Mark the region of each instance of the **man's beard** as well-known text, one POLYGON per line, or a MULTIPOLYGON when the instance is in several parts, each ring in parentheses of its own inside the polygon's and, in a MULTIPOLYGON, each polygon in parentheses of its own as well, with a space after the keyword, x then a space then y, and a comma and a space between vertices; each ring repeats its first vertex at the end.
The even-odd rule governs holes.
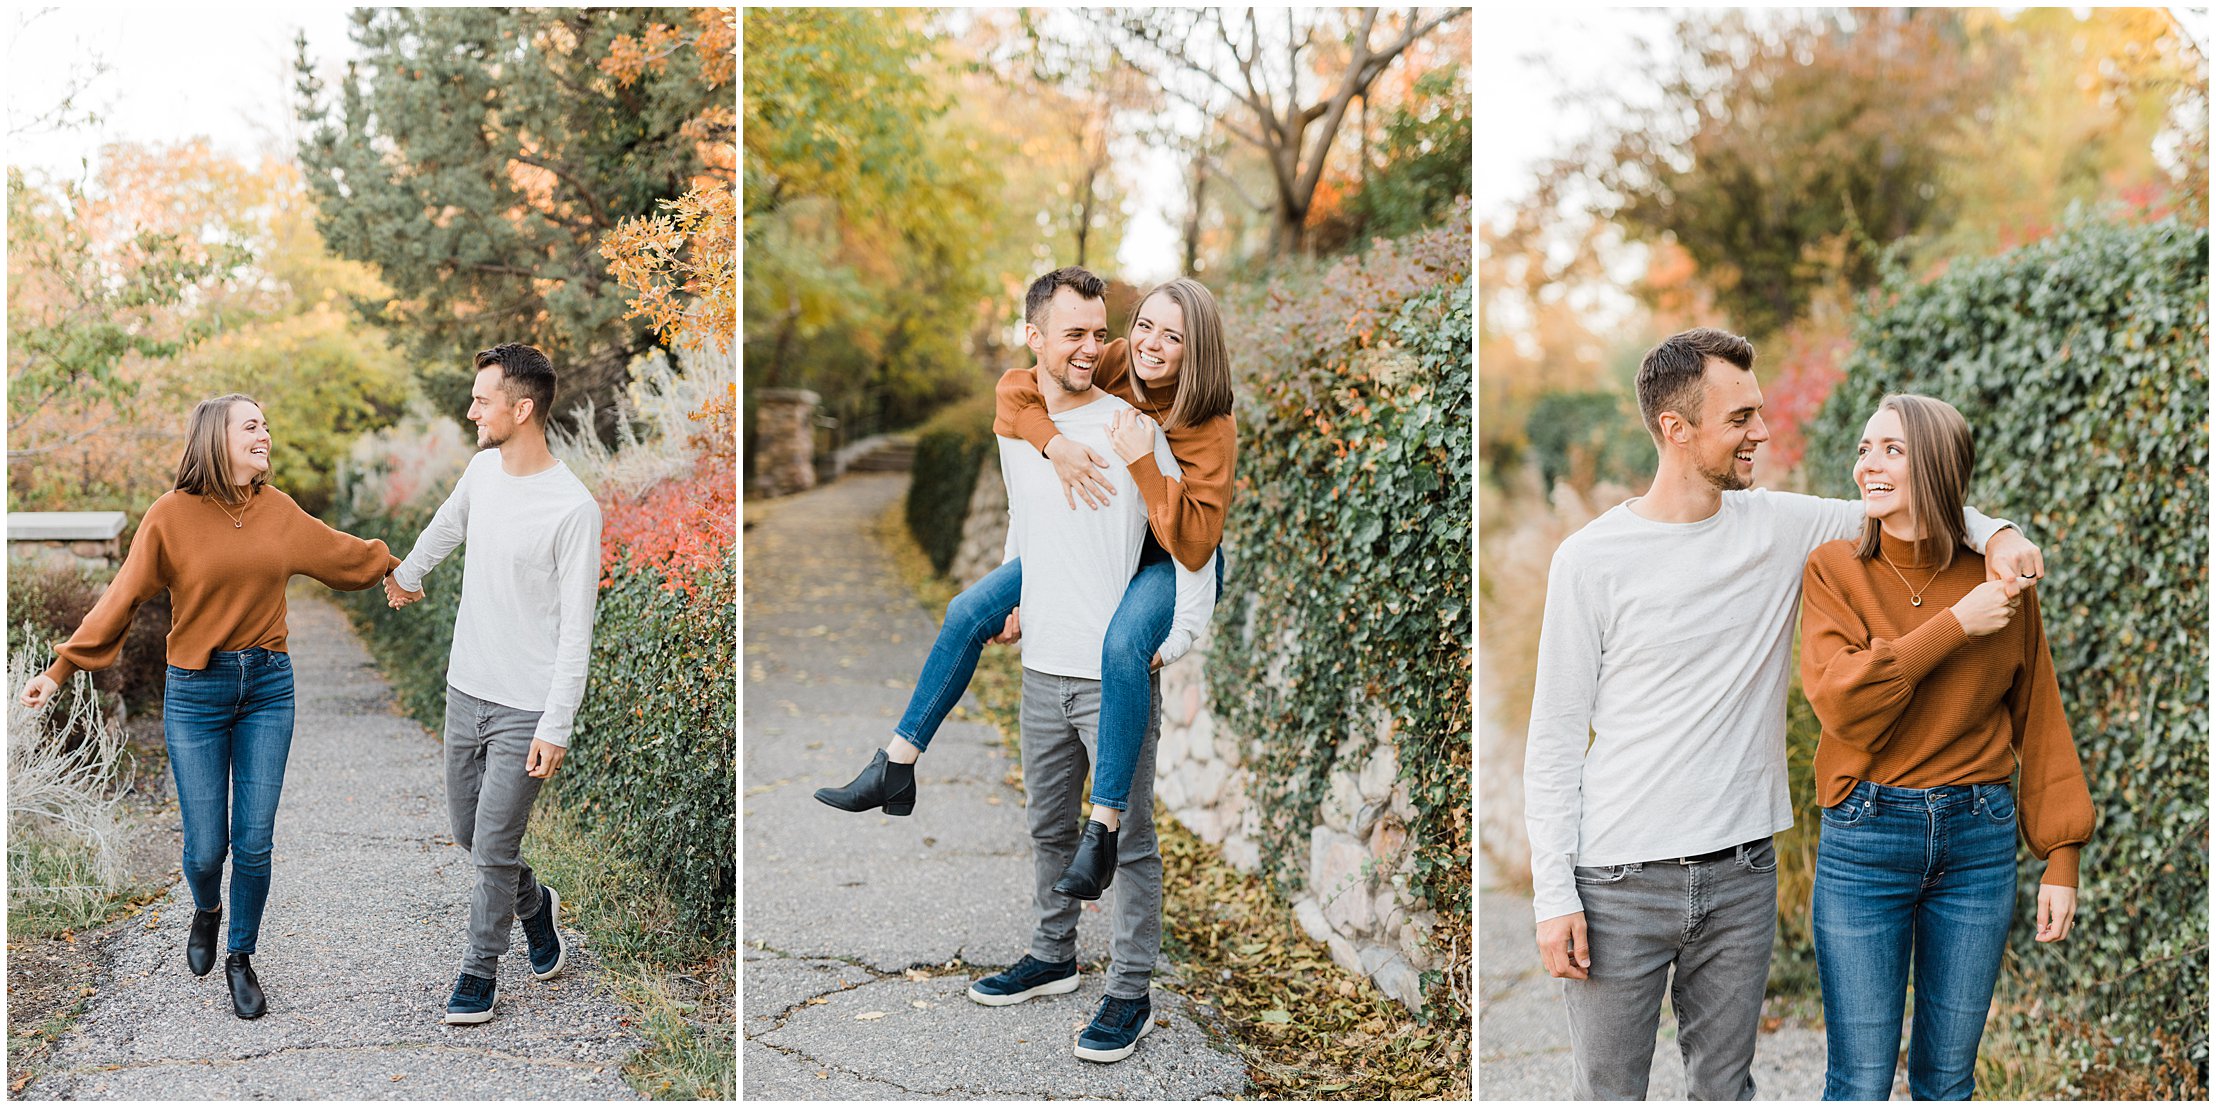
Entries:
POLYGON ((1697 467, 1700 475, 1720 491, 1743 491, 1752 487, 1752 474, 1743 477, 1738 474, 1735 462, 1720 470, 1712 470, 1704 466, 1697 467))
POLYGON ((511 436, 507 434, 498 434, 489 427, 480 426, 478 437, 478 445, 480 449, 489 449, 501 447, 511 436))
POLYGON ((1089 391, 1091 384, 1089 380, 1086 385, 1082 386, 1073 385, 1069 379, 1062 372, 1049 367, 1048 374, 1064 392, 1071 394, 1079 394, 1089 391))

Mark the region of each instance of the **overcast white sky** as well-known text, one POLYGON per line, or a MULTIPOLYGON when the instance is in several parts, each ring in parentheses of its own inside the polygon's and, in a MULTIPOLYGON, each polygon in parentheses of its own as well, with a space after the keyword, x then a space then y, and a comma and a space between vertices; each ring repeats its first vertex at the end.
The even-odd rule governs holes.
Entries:
POLYGON ((234 6, 72 6, 45 10, 10 5, 6 26, 7 163, 74 180, 105 142, 167 143, 205 135, 217 148, 245 158, 289 145, 292 135, 294 34, 306 31, 310 54, 332 84, 353 51, 344 7, 297 4, 234 6), (75 72, 88 72, 95 57, 105 58, 111 69, 81 102, 106 117, 90 131, 17 134, 18 125, 48 109, 75 72))

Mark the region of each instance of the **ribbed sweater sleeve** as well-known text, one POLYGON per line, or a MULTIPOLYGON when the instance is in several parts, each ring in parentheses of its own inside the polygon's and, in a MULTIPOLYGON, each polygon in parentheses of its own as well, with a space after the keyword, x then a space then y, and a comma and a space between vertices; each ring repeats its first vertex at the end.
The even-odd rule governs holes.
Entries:
POLYGON ((1917 684, 1969 638, 1951 611, 1941 611, 1920 626, 1895 640, 1874 638, 1858 613, 1858 602, 1849 596, 1845 582, 1832 580, 1819 554, 1804 567, 1801 670, 1804 693, 1824 726, 1825 735, 1873 753, 1883 749, 1887 735, 1915 693, 1917 684))
POLYGON ((137 608, 168 587, 168 570, 164 547, 165 532, 170 515, 168 500, 158 500, 146 513, 117 574, 69 640, 56 648, 57 659, 44 673, 58 684, 65 684, 76 672, 106 669, 115 664, 137 608))
POLYGON ((1163 430, 1182 472, 1181 480, 1171 480, 1162 473, 1151 455, 1144 455, 1126 466, 1146 502, 1151 530, 1169 553, 1188 569, 1199 571, 1207 568, 1221 541, 1234 479, 1237 429, 1232 414, 1228 412, 1195 426, 1163 430))
MULTIPOLYGON (((1035 366, 1007 370, 996 385, 994 431, 997 436, 1019 438, 1029 443, 1043 455, 1047 447, 1060 433, 1047 410, 1038 384, 1035 366)), ((1120 388, 1129 369, 1129 340, 1117 339, 1107 344, 1096 367, 1093 382, 1099 388, 1128 398, 1126 389, 1120 388)))
POLYGON ((331 588, 343 591, 358 591, 375 586, 400 563, 382 540, 366 540, 337 530, 308 514, 287 496, 285 504, 292 514, 284 546, 294 572, 308 576, 331 588))
POLYGON ((2094 808, 2067 722, 2034 588, 2025 590, 2022 621, 2026 663, 2010 690, 2009 703, 2014 748, 2020 765, 2020 823, 2026 844, 2047 863, 2042 884, 2077 887, 2080 847, 2090 839, 2094 824, 2094 808))

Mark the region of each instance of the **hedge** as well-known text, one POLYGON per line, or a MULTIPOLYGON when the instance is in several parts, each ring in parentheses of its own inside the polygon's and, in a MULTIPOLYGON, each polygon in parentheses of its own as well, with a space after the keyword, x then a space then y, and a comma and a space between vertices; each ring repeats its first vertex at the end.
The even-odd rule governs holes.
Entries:
MULTIPOLYGON (((19 651, 30 647, 41 663, 51 664, 55 648, 73 634, 116 575, 118 567, 96 569, 9 558, 7 566, 7 648, 11 659, 19 651)), ((116 665, 90 675, 96 690, 117 694, 133 712, 158 710, 163 702, 167 664, 166 639, 172 623, 171 595, 165 590, 139 607, 125 636, 116 665)))
MULTIPOLYGON (((2067 713, 2098 812, 2095 833, 2083 852, 2077 929, 2057 945, 2032 942, 2039 863, 2024 850, 2002 996, 2017 1038, 2045 1044, 2076 1073, 2062 1097, 2206 1099, 2208 1051, 2208 483, 2208 229, 2172 220, 2137 225, 2078 220, 2049 238, 1997 258, 1963 264, 1928 285, 1892 276, 1880 303, 1860 321, 1844 377, 1809 430, 1811 470, 1827 493, 1852 496, 1848 466, 1863 423, 1886 392, 1922 392, 1954 403, 1974 427, 1979 461, 1970 503, 2019 522, 2045 553, 2051 575, 2040 585, 2043 615, 2067 713)), ((1813 795, 1803 762, 1796 757, 1795 795, 1813 795)))
POLYGON ((1333 770, 1364 753, 1382 715, 1392 720, 1401 774, 1416 812, 1409 829, 1414 858, 1412 887, 1444 917, 1467 923, 1470 904, 1473 379, 1470 216, 1463 201, 1443 227, 1384 244, 1322 272, 1294 269, 1259 290, 1230 290, 1225 313, 1238 379, 1239 460, 1236 492, 1225 532, 1228 565, 1208 679, 1214 709, 1229 731, 1245 738, 1266 874, 1283 892, 1299 887, 1308 857, 1310 837, 1333 770))
POLYGON ((992 427, 995 398, 988 393, 946 408, 919 429, 910 486, 905 503, 905 517, 910 532, 929 557, 935 572, 945 575, 958 555, 969 506, 982 465, 997 449, 992 427))

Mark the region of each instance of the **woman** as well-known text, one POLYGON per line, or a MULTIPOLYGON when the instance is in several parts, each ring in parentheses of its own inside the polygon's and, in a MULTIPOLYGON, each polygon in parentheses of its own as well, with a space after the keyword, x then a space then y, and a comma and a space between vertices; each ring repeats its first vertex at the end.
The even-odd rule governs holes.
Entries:
POLYGON ((304 512, 289 496, 267 485, 272 435, 258 403, 236 393, 203 401, 192 412, 174 487, 147 510, 122 568, 47 671, 29 681, 20 699, 28 708, 44 708, 73 673, 114 665, 136 609, 166 587, 172 596, 173 625, 168 637, 163 724, 184 822, 183 870, 196 906, 187 946, 188 967, 197 976, 211 971, 222 913, 220 893, 225 853, 232 859, 227 977, 236 1016, 258 1019, 267 1005, 251 963, 269 890, 273 827, 294 725, 294 679, 286 649, 286 583, 295 572, 347 591, 374 587, 397 562, 381 541, 366 541, 335 531, 304 512))
POLYGON ((1823 811, 1812 911, 1828 1044, 1826 1099, 1887 1099, 1891 1089, 1911 963, 1916 997, 1907 1073, 1916 1099, 1966 1099, 2014 908, 2017 828, 2046 867, 2038 893, 2037 941, 2059 942, 2074 922, 2079 851, 2093 829, 2093 807, 2062 707, 2034 588, 2025 578, 1985 582, 1982 559, 1963 556, 1962 506, 1975 459, 1970 429, 1956 409, 1931 397, 1898 395, 1886 397, 1865 427, 1852 471, 1869 517, 1861 540, 1826 543, 1812 554, 1804 572, 1802 683, 1822 727, 1814 769, 1823 811))
MULTIPOLYGON (((1146 502, 1150 528, 1139 565, 1108 628, 1103 647, 1101 704, 1091 815, 1075 858, 1055 888, 1080 899, 1096 899, 1114 877, 1117 831, 1135 775, 1151 707, 1149 672, 1180 657, 1191 643, 1167 641, 1174 611, 1176 562, 1196 573, 1213 569, 1220 587, 1222 563, 1217 550, 1230 497, 1235 448, 1231 380, 1220 315, 1210 291, 1191 278, 1177 278, 1148 292, 1135 312, 1129 337, 1104 348, 1094 383, 1137 407, 1139 416, 1118 419, 1111 440, 1146 502), (1166 480, 1151 460, 1157 420, 1183 477, 1166 480)), ((910 814, 916 797, 913 765, 970 681, 984 643, 1014 641, 1020 632, 1021 560, 1005 563, 955 598, 894 736, 854 781, 843 788, 817 790, 818 800, 854 812, 879 807, 892 816, 910 814)), ((997 389, 995 433, 1024 438, 1053 460, 1071 498, 1098 504, 1105 493, 1086 447, 1058 435, 1030 369, 1006 373, 997 389)))

